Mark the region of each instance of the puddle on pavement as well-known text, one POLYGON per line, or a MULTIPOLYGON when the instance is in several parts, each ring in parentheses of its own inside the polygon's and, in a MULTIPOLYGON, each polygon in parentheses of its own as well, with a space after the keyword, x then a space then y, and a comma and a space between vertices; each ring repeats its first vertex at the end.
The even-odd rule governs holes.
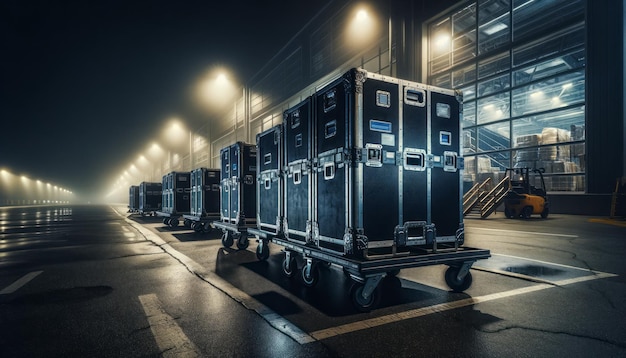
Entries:
POLYGON ((496 272, 509 272, 513 274, 537 278, 553 282, 557 282, 561 280, 575 278, 594 274, 587 269, 550 263, 517 257, 496 254, 492 254, 492 257, 486 260, 480 260, 473 267, 489 270, 496 270, 496 272))
POLYGON ((563 270, 549 267, 545 266, 536 265, 532 265, 528 264, 530 265, 510 266, 505 268, 504 270, 510 272, 529 276, 538 277, 556 276, 564 274, 566 272, 563 270))

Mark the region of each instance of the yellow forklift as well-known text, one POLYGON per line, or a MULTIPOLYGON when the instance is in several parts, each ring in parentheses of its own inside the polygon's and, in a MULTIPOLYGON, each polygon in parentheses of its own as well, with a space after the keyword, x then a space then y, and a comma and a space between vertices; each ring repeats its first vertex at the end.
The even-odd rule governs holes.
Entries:
POLYGON ((544 169, 516 168, 506 168, 506 174, 509 178, 509 190, 504 199, 505 209, 505 216, 510 219, 520 217, 526 219, 530 218, 532 214, 540 214, 543 219, 547 218, 549 213, 549 202, 546 194, 546 190, 543 175, 544 169), (531 172, 539 175, 540 183, 540 187, 531 184, 530 177, 531 172))

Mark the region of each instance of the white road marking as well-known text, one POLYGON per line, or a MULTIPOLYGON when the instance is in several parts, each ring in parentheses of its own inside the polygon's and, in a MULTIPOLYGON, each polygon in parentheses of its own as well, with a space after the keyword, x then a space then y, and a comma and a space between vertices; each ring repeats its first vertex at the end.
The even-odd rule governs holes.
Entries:
POLYGON ((589 269, 573 266, 555 263, 539 260, 516 256, 503 254, 492 254, 492 256, 511 257, 509 258, 519 259, 523 260, 536 262, 548 265, 555 266, 563 267, 565 268, 578 270, 595 273, 600 273, 599 271, 589 270, 589 269))
MULTIPOLYGON (((153 232, 139 224, 127 218, 126 221, 132 226, 139 231, 140 234, 160 247, 166 252, 184 265, 192 273, 196 275, 201 279, 210 284, 241 304, 248 309, 253 310, 269 323, 274 328, 301 344, 309 343, 316 340, 292 323, 255 299, 243 291, 235 287, 211 271, 206 269, 201 265, 192 259, 173 248, 153 232)), ((115 210, 114 210, 118 215, 124 216, 115 210)))
POLYGON ((151 330, 163 357, 198 357, 202 355, 201 351, 197 347, 194 343, 190 341, 172 317, 167 314, 162 307, 162 304, 155 294, 138 296, 147 317, 151 330))
POLYGON ((9 294, 13 293, 43 272, 44 271, 36 271, 27 274, 16 281, 12 284, 8 286, 1 291, 0 290, 0 295, 9 294))
MULTIPOLYGON (((244 292, 238 289, 218 276, 204 268, 192 259, 177 251, 155 234, 138 223, 126 218, 127 222, 137 229, 142 235, 159 246, 186 266, 188 270, 210 284, 224 292, 247 308, 255 311, 274 327, 299 343, 304 344, 352 332, 410 319, 490 301, 539 291, 551 288, 597 279, 618 276, 614 274, 589 270, 593 275, 585 276, 548 283, 542 283, 532 286, 482 296, 472 297, 466 299, 434 305, 360 321, 316 331, 308 334, 283 317, 279 315, 244 292)), ((493 229, 474 228, 474 229, 522 233, 529 234, 527 232, 493 229)), ((577 237, 577 235, 566 235, 543 233, 533 233, 550 236, 577 237)), ((585 269, 564 265, 560 266, 583 270, 585 269)))
POLYGON ((471 232, 473 230, 492 231, 511 233, 521 234, 526 235, 532 234, 536 235, 551 236, 563 237, 572 238, 576 238, 580 237, 577 235, 548 233, 538 232, 520 231, 500 229, 485 228, 471 227, 466 226, 465 229, 467 232, 468 228, 471 232))
MULTIPOLYGON (((448 302, 397 313, 356 322, 329 328, 309 333, 309 335, 318 340, 326 339, 332 337, 360 330, 367 329, 404 320, 419 317, 486 302, 495 300, 539 291, 556 287, 554 285, 542 283, 537 285, 481 296, 473 297, 456 301, 448 302)), ((559 286, 562 286, 585 281, 617 276, 615 274, 596 272, 596 274, 592 275, 558 281, 554 282, 559 286)))

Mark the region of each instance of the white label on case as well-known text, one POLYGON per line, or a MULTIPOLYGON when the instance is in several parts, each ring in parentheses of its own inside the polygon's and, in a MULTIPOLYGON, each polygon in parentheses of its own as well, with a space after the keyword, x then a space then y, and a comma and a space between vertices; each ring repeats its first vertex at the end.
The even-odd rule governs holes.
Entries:
POLYGON ((391 134, 387 134, 383 133, 382 135, 381 133, 381 144, 387 146, 395 146, 395 135, 391 134))

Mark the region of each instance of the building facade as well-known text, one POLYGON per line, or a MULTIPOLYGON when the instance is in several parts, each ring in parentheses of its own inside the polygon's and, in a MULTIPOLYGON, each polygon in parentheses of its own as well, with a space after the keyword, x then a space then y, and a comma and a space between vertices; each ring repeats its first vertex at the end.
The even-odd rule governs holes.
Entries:
POLYGON ((463 141, 465 161, 465 179, 469 185, 489 177, 498 178, 510 167, 544 168, 547 189, 551 195, 554 212, 596 214, 603 215, 609 212, 610 198, 617 178, 625 176, 626 161, 624 113, 624 0, 488 0, 431 2, 423 0, 368 1, 330 1, 252 78, 247 81, 231 110, 197 130, 209 138, 195 149, 187 160, 190 167, 204 166, 219 167, 219 149, 237 141, 254 142, 256 134, 281 122, 283 112, 314 92, 316 88, 352 67, 361 67, 372 72, 463 91, 463 141))

